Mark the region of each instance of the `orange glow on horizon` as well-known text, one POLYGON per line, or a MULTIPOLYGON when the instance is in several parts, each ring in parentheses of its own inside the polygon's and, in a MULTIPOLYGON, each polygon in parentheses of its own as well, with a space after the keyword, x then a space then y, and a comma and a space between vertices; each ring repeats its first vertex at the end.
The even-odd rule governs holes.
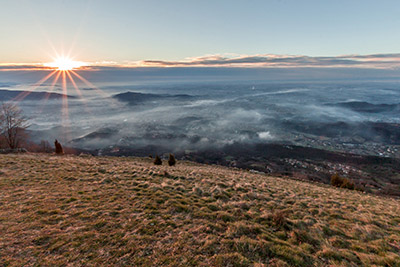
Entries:
MULTIPOLYGON (((82 91, 80 90, 78 81, 79 81, 93 89, 99 94, 108 97, 108 95, 81 75, 77 73, 81 70, 91 70, 92 63, 73 60, 73 57, 63 56, 59 56, 57 52, 53 62, 48 63, 26 64, 16 64, 5 70, 28 70, 32 69, 50 71, 44 75, 44 77, 34 84, 30 90, 23 91, 11 100, 14 101, 21 101, 27 98, 32 93, 41 88, 47 88, 43 100, 42 105, 40 108, 39 113, 43 112, 46 104, 51 97, 53 93, 59 94, 55 92, 56 84, 60 84, 61 94, 61 99, 57 97, 53 99, 60 99, 60 121, 62 126, 65 127, 58 139, 66 141, 71 139, 70 132, 68 129, 71 125, 69 110, 70 89, 75 89, 76 95, 79 99, 80 102, 84 104, 83 108, 85 114, 93 117, 94 115, 87 104, 87 101, 82 91), (48 81, 48 85, 44 83, 48 81)), ((116 100, 110 99, 112 105, 115 105, 116 100)), ((0 68, 2 65, 0 62, 0 68)))

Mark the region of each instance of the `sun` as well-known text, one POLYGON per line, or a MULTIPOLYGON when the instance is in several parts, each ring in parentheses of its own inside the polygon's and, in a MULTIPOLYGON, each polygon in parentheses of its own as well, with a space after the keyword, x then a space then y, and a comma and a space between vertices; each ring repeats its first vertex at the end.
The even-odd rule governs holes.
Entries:
POLYGON ((44 65, 48 67, 53 68, 60 71, 69 71, 80 68, 81 67, 87 65, 83 62, 77 61, 75 61, 67 57, 58 57, 52 62, 44 64, 44 65))
MULTIPOLYGON (((38 63, 46 74, 44 77, 37 82, 33 84, 30 90, 22 92, 12 99, 14 101, 21 101, 27 97, 30 94, 39 88, 44 89, 41 85, 45 85, 46 91, 42 105, 44 106, 50 98, 52 91, 53 93, 60 84, 61 93, 60 93, 62 102, 60 106, 61 108, 61 125, 65 127, 70 127, 69 110, 68 105, 69 96, 71 93, 70 89, 75 89, 76 94, 82 101, 86 113, 91 113, 86 104, 86 101, 83 93, 79 87, 82 83, 100 93, 103 95, 108 95, 81 75, 79 72, 89 69, 92 64, 91 62, 75 61, 73 57, 70 57, 63 54, 58 54, 55 50, 55 56, 48 55, 54 60, 52 62, 44 63, 38 63)), ((64 138, 68 139, 68 131, 63 132, 64 138)))

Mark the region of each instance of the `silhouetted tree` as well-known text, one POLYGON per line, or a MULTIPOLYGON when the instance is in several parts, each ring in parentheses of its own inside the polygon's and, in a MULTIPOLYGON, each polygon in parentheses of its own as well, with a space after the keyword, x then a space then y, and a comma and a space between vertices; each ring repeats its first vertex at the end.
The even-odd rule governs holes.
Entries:
POLYGON ((168 162, 169 166, 173 166, 177 163, 176 162, 175 158, 173 154, 169 154, 169 157, 168 162))
POLYGON ((156 156, 154 161, 154 165, 162 165, 162 161, 160 157, 157 155, 156 156))
POLYGON ((22 110, 16 105, 11 103, 3 103, 0 108, 0 132, 3 136, 8 146, 12 149, 19 148, 23 141, 25 141, 27 137, 26 130, 29 126, 26 118, 23 114, 22 110))
POLYGON ((64 151, 62 145, 57 141, 59 140, 55 140, 55 153, 59 155, 65 154, 64 153, 64 151))

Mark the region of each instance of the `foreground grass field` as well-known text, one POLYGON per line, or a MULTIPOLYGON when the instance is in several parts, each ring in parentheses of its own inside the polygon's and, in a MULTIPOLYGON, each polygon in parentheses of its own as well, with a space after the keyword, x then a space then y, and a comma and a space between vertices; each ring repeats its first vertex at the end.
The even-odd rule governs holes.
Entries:
POLYGON ((240 170, 182 162, 174 167, 154 166, 150 159, 136 158, 86 157, 28 154, 24 155, 0 155, 0 266, 102 266, 106 265, 153 266, 370 266, 400 266, 400 204, 399 200, 368 195, 358 192, 267 176, 240 170))

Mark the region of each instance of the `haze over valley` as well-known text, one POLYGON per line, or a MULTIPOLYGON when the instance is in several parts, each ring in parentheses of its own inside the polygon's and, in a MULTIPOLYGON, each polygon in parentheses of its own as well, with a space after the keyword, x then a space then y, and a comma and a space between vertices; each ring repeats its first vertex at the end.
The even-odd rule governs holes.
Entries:
MULTIPOLYGON (((79 92, 71 84, 67 85, 68 105, 64 106, 62 84, 44 83, 33 92, 19 99, 18 104, 29 117, 31 124, 29 131, 30 136, 37 144, 42 140, 60 140, 64 145, 97 155, 142 156, 173 153, 180 158, 252 169, 306 179, 328 182, 331 174, 337 172, 349 175, 363 183, 375 175, 383 173, 395 181, 400 178, 391 172, 400 159, 400 105, 399 83, 391 79, 378 81, 365 79, 336 81, 308 80, 263 81, 261 76, 254 80, 246 80, 246 76, 235 82, 227 81, 225 76, 209 81, 199 81, 201 71, 196 80, 191 76, 166 80, 156 76, 146 79, 117 82, 97 82, 93 77, 90 84, 77 81, 79 92), (381 166, 379 160, 366 160, 364 164, 376 164, 378 171, 368 169, 362 164, 353 162, 351 154, 381 158, 387 158, 388 166, 381 166), (341 160, 332 163, 332 156, 321 153, 314 159, 314 148, 333 153, 348 153, 341 160), (301 158, 287 155, 287 148, 300 152, 301 158), (263 156, 258 153, 261 148, 263 156)), ((0 96, 4 101, 35 84, 15 81, 3 86, 0 96)), ((392 183, 367 182, 373 189, 386 188, 392 183)), ((91 73, 80 72, 89 79, 91 73)))

